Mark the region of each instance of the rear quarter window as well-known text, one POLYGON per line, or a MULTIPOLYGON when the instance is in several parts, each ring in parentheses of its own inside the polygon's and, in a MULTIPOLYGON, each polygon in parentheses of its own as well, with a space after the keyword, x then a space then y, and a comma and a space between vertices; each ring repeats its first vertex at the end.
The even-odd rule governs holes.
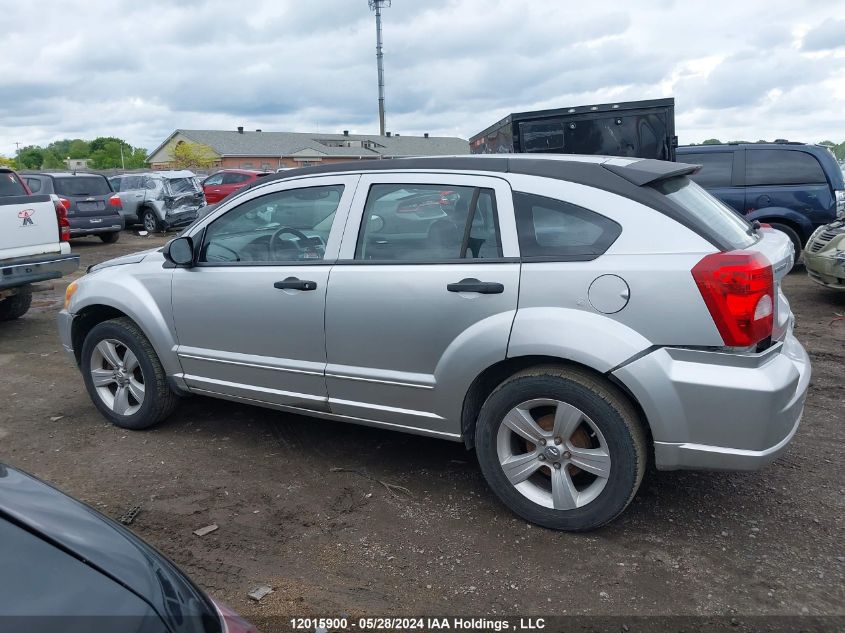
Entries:
POLYGON ((721 187, 731 187, 734 156, 734 152, 703 152, 701 153, 684 153, 678 155, 678 162, 693 164, 700 164, 703 168, 697 173, 690 176, 691 180, 706 188, 721 187))
POLYGON ((748 186, 759 185, 818 184, 827 184, 827 179, 823 170, 816 157, 808 153, 794 150, 750 150, 746 150, 746 181, 748 186))
POLYGON ((16 196, 27 195, 27 192, 18 178, 13 172, 0 172, 0 196, 16 196))
POLYGON ((652 186, 679 207, 692 225, 707 227, 709 231, 717 235, 734 249, 745 248, 755 243, 755 239, 750 233, 750 224, 730 208, 704 190, 703 188, 684 175, 659 182, 652 186))
POLYGON ((513 197, 521 257, 528 260, 567 261, 588 261, 596 258, 605 252, 621 234, 622 228, 618 223, 600 214, 564 201, 526 193, 515 192, 513 197))

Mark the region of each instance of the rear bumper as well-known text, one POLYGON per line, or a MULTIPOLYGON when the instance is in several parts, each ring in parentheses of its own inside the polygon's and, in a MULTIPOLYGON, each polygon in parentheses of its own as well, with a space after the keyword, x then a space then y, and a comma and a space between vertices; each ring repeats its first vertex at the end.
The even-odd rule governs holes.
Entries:
POLYGON ((193 210, 176 213, 170 213, 166 215, 163 221, 167 228, 174 228, 186 226, 195 221, 198 216, 199 209, 191 209, 193 210))
POLYGON ((775 460, 787 447, 800 423, 811 373, 809 357, 790 331, 784 341, 761 353, 748 355, 674 348, 661 348, 617 370, 613 375, 629 388, 643 408, 653 435, 657 469, 756 470, 775 460))
POLYGON ((112 215, 102 216, 75 216, 69 218, 70 228, 70 236, 75 237, 120 231, 124 228, 125 223, 121 215, 116 213, 112 215))
POLYGON ((4 289, 47 280, 59 278, 78 269, 80 261, 79 255, 67 255, 55 254, 51 255, 40 255, 36 257, 29 257, 17 258, 0 262, 0 289, 4 289))

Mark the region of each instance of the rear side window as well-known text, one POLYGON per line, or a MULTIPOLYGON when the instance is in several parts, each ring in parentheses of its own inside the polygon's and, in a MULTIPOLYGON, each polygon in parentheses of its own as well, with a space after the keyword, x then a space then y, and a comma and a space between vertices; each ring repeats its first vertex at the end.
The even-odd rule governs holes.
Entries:
POLYGON ((169 189, 172 194, 177 195, 189 193, 193 193, 196 191, 193 178, 178 178, 176 179, 170 179, 166 181, 169 189))
POLYGON ((753 244, 755 240, 749 233, 750 225, 739 215, 685 176, 659 181, 653 187, 680 207, 693 225, 704 226, 724 240, 734 249, 739 249, 747 247, 753 244))
POLYGON ((790 150, 746 150, 746 177, 747 185, 823 184, 827 183, 824 171, 815 157, 805 152, 790 150))
POLYGON ((244 182, 250 179, 249 175, 237 173, 227 173, 223 175, 222 184, 236 184, 244 182))
POLYGON ((54 180, 56 193, 60 195, 73 196, 89 196, 104 195, 112 192, 107 180, 103 177, 89 176, 75 176, 73 177, 56 177, 54 180))
POLYGON ((22 184, 14 173, 10 172, 0 172, 0 196, 15 196, 26 195, 27 193, 22 184))
POLYGON ((604 253, 621 234, 622 227, 613 220, 587 209, 559 200, 531 194, 515 192, 513 197, 521 256, 525 259, 560 261, 586 261, 594 259, 604 253))
POLYGON ((503 257, 494 192, 490 189, 462 186, 427 184, 375 184, 370 189, 364 213, 355 254, 355 259, 361 260, 418 263, 465 259, 495 259, 503 257))
POLYGON ((41 191, 42 185, 40 179, 34 178, 26 178, 26 183, 32 193, 35 194, 41 191))
POLYGON ((703 187, 726 187, 731 186, 734 157, 734 152, 706 152, 708 153, 690 154, 678 154, 678 162, 703 165, 701 170, 689 178, 703 187))

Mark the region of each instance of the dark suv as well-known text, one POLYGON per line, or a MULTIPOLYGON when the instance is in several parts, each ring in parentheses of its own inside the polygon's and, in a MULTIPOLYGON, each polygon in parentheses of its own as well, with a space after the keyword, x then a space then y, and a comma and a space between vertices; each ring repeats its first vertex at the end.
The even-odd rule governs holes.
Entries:
POLYGON ((103 175, 88 173, 20 173, 33 194, 56 194, 65 208, 70 225, 70 234, 71 238, 97 234, 103 242, 112 243, 118 241, 120 232, 124 227, 124 220, 121 214, 121 200, 103 175))
POLYGON ((794 244, 797 256, 815 229, 832 221, 845 207, 845 180, 833 154, 824 146, 783 141, 773 143, 685 146, 677 148, 677 161, 701 164, 703 168, 692 179, 750 221, 758 220, 786 233, 794 244))

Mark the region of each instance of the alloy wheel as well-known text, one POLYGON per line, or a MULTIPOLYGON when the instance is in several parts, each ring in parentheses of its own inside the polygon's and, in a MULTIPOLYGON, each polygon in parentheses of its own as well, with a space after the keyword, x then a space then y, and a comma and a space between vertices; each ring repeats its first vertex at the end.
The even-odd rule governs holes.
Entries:
POLYGON ((599 496, 607 484, 611 469, 611 458, 606 440, 597 426, 583 411, 571 404, 553 399, 533 399, 521 403, 508 412, 498 429, 496 449, 500 465, 511 484, 526 498, 542 506, 558 510, 571 510, 585 506, 599 496))
POLYGON ((116 414, 124 416, 130 416, 136 413, 143 403, 145 394, 144 377, 137 357, 124 343, 115 339, 102 339, 94 348, 91 355, 90 372, 94 388, 104 404, 116 414))

